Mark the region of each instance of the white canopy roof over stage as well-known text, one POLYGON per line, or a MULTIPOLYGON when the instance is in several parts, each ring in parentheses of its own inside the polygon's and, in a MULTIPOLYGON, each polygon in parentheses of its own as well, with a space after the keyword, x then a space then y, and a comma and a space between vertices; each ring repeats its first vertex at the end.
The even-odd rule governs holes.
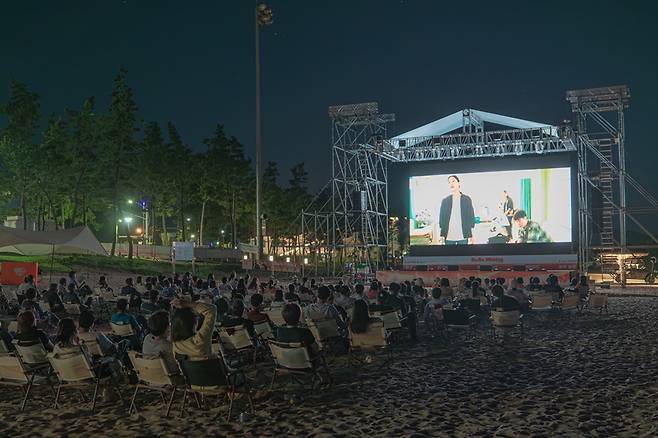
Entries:
POLYGON ((442 136, 457 130, 471 127, 476 128, 482 128, 484 123, 490 123, 515 129, 542 129, 546 135, 558 137, 558 128, 553 125, 520 119, 473 109, 464 109, 404 133, 398 135, 390 139, 391 144, 395 147, 398 145, 400 140, 405 140, 407 146, 411 146, 421 141, 422 138, 442 136))

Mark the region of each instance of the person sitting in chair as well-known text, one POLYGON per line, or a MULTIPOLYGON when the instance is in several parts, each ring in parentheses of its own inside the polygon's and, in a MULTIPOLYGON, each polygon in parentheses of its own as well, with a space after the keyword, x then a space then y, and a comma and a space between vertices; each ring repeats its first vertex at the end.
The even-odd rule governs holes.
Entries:
POLYGON ((289 303, 284 306, 282 312, 282 316, 285 322, 285 325, 278 328, 276 332, 276 340, 280 342, 289 343, 300 343, 309 349, 309 352, 318 352, 318 347, 316 341, 311 331, 307 328, 299 326, 301 314, 301 309, 297 303, 289 303))
POLYGON ((492 304, 492 309, 506 311, 521 311, 521 306, 517 300, 510 296, 506 295, 503 287, 499 285, 495 285, 492 289, 492 293, 496 298, 492 304))

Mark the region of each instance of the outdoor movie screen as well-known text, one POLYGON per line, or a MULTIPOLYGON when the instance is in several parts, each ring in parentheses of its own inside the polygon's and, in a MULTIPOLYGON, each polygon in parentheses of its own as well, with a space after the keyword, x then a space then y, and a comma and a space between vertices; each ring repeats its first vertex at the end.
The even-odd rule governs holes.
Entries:
POLYGON ((409 233, 411 246, 442 245, 536 244, 559 242, 570 243, 572 239, 571 167, 566 167, 551 168, 414 176, 409 177, 409 233))

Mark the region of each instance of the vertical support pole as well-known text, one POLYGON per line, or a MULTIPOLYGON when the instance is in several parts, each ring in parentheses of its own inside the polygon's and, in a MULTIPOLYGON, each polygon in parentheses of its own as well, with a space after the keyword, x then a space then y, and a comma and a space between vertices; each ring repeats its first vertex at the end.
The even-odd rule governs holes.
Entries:
POLYGON ((624 113, 624 104, 620 95, 618 102, 618 116, 617 137, 618 149, 619 171, 619 206, 620 244, 622 256, 621 259, 621 269, 620 274, 622 287, 626 286, 625 260, 627 249, 626 220, 626 174, 625 151, 625 142, 624 113))
POLYGON ((257 262, 261 260, 263 252, 262 232, 261 221, 261 131, 260 84, 260 54, 259 31, 260 28, 258 6, 255 9, 255 72, 256 82, 255 86, 256 98, 256 150, 256 235, 257 257, 257 262))

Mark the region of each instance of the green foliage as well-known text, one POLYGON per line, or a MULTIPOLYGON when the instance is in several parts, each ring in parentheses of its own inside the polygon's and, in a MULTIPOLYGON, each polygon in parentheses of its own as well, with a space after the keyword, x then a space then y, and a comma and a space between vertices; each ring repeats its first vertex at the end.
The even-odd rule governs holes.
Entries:
MULTIPOLYGON (((126 205, 126 199, 136 199, 148 204, 150 233, 156 244, 169 245, 171 237, 186 238, 186 232, 203 234, 202 244, 217 240, 230 247, 252 239, 255 233, 255 174, 244 147, 235 137, 228 136, 221 124, 217 124, 212 135, 204 139, 205 152, 194 152, 172 122, 167 123, 166 134, 157 122, 141 122, 126 70, 121 69, 115 77, 109 105, 105 110, 97 110, 94 97, 86 98, 78 108, 49 115, 43 131, 39 132, 40 98, 24 84, 11 82, 9 100, 0 107, 0 149, 0 201, 9 206, 6 214, 18 214, 33 220, 41 227, 50 219, 59 229, 88 224, 97 229, 105 222, 105 230, 116 230, 117 219, 126 215, 142 216, 141 207, 126 205)), ((286 185, 279 185, 280 172, 275 162, 269 162, 263 172, 263 211, 267 218, 267 232, 274 246, 281 245, 299 232, 299 212, 309 203, 308 176, 303 163, 293 166, 286 185)))

